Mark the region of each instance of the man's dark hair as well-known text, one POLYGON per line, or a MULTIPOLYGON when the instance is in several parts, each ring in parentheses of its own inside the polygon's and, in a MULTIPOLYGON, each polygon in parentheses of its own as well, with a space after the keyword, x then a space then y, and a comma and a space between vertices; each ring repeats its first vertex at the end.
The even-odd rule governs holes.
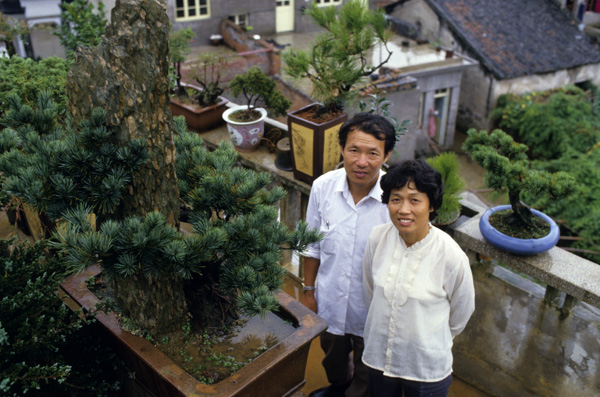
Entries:
POLYGON ((339 131, 339 143, 344 149, 349 133, 358 130, 363 131, 361 132, 372 135, 378 139, 385 142, 384 150, 386 155, 393 150, 396 142, 396 133, 394 127, 391 122, 384 117, 376 114, 363 112, 356 114, 342 125, 339 131))
POLYGON ((388 204, 392 189, 401 189, 410 182, 414 182, 416 189, 420 192, 427 194, 430 202, 430 206, 434 211, 430 213, 429 219, 432 220, 437 216, 437 209, 441 206, 442 202, 443 185, 441 175, 436 169, 423 160, 406 160, 392 165, 381 179, 380 185, 383 191, 382 196, 382 202, 388 204))

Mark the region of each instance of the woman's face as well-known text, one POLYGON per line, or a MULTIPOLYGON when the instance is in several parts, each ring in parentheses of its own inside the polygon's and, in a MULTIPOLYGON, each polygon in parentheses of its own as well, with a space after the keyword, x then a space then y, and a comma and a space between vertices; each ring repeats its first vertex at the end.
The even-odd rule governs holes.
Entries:
POLYGON ((414 182, 409 181, 405 186, 399 189, 392 189, 388 204, 388 208, 391 220, 408 247, 426 237, 429 230, 429 215, 433 210, 430 206, 430 202, 427 194, 417 190, 414 182))

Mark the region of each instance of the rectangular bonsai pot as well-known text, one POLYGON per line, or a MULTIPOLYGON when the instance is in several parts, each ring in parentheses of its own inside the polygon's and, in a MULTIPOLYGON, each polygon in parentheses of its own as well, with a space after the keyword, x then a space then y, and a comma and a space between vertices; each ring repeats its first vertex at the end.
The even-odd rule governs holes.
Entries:
POLYGON ((290 139, 290 148, 292 160, 294 178, 301 181, 311 184, 319 176, 333 169, 341 160, 338 138, 338 133, 341 126, 349 116, 345 113, 337 117, 319 124, 299 117, 298 115, 319 104, 312 104, 288 114, 288 128, 290 139))
MULTIPOLYGON (((198 131, 207 131, 225 122, 223 121, 222 116, 227 107, 228 99, 219 96, 219 102, 215 105, 204 107, 191 106, 181 102, 174 97, 171 97, 170 109, 173 116, 177 116, 181 115, 185 117, 188 126, 198 131)), ((188 84, 184 84, 185 87, 200 91, 202 88, 188 84)))
MULTIPOLYGON (((210 385, 200 383, 144 338, 139 337, 121 329, 115 313, 97 312, 96 320, 116 351, 134 374, 137 381, 150 395, 158 396, 289 396, 302 388, 305 382, 304 375, 311 341, 327 328, 326 322, 299 302, 283 292, 276 293, 282 310, 296 319, 298 326, 294 332, 250 363, 223 381, 210 385)), ((58 286, 60 295, 66 297, 67 304, 74 310, 81 308, 87 311, 93 311, 100 300, 86 287, 86 280, 101 273, 101 268, 95 265, 86 268, 83 272, 70 276, 58 286)))

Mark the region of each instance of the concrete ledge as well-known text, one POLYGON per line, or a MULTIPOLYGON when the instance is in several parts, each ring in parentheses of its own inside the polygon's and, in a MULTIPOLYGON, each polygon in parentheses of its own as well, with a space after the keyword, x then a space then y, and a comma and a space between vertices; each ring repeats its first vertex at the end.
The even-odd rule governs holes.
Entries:
POLYGON ((600 265, 580 257, 560 248, 556 247, 545 253, 532 256, 520 256, 511 254, 495 248, 484 239, 479 229, 479 221, 486 208, 478 203, 470 201, 464 196, 462 204, 479 213, 473 217, 461 221, 451 227, 453 238, 464 248, 494 259, 505 265, 547 284, 596 307, 600 308, 600 265))

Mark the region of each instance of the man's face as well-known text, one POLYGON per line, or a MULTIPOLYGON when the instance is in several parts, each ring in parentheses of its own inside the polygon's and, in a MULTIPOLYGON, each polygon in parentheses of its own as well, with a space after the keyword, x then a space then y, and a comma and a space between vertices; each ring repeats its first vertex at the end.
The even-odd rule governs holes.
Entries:
POLYGON ((348 134, 345 147, 341 148, 344 161, 344 167, 346 171, 349 185, 352 192, 356 188, 362 190, 369 190, 374 186, 377 181, 381 167, 388 159, 391 153, 385 154, 385 141, 377 139, 375 136, 365 133, 360 130, 354 130, 348 134))

